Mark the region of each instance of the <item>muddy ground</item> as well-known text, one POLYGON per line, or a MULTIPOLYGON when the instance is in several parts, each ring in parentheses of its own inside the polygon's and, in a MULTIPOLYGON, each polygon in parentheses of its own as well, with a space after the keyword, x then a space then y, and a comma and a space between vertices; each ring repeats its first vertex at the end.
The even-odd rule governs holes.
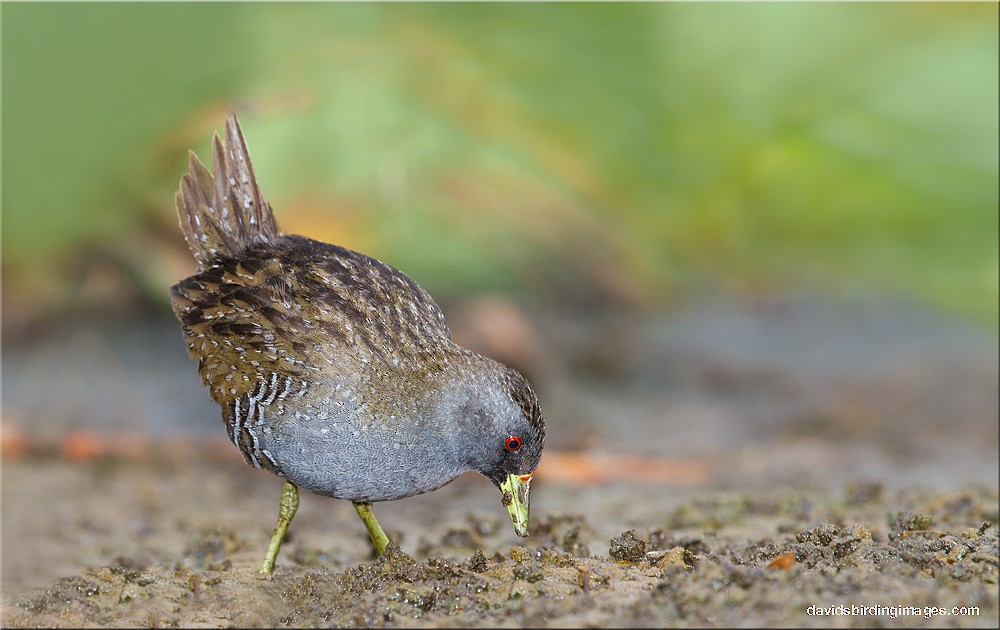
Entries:
POLYGON ((704 491, 679 501, 663 500, 669 489, 649 485, 595 488, 554 487, 538 480, 532 537, 518 541, 486 481, 467 477, 434 494, 380 507, 382 524, 402 546, 373 561, 361 524, 348 504, 306 495, 271 580, 256 573, 269 537, 280 484, 244 469, 239 462, 211 464, 190 459, 167 462, 96 461, 84 467, 60 461, 21 461, 5 464, 6 505, 38 505, 4 533, 6 561, 13 541, 22 549, 15 582, 55 571, 65 575, 37 588, 4 593, 4 625, 66 627, 95 626, 188 627, 225 626, 657 626, 672 625, 759 626, 788 625, 989 627, 997 624, 997 493, 974 487, 956 492, 890 492, 876 484, 850 485, 832 493, 802 488, 750 493, 704 491), (867 616, 820 617, 808 615, 809 606, 883 606, 867 616), (955 607, 976 608, 977 615, 941 616, 931 606, 949 611, 955 607), (39 505, 38 497, 60 498, 59 505, 39 505), (676 504, 660 512, 653 504, 676 504), (896 608, 915 606, 920 615, 896 608), (608 538, 608 528, 626 530, 608 538), (587 509, 606 502, 612 509, 587 509))
POLYGON ((434 493, 376 506, 380 522, 399 546, 375 560, 363 527, 349 503, 305 494, 271 579, 256 574, 276 518, 280 480, 246 466, 222 437, 222 426, 184 357, 169 321, 137 328, 100 326, 14 343, 4 336, 3 576, 3 626, 674 626, 862 626, 995 627, 998 621, 997 360, 995 335, 904 306, 838 306, 808 300, 695 309, 660 319, 531 319, 546 358, 520 357, 537 386, 550 424, 546 455, 532 488, 531 537, 516 538, 494 487, 471 474, 434 493), (53 378, 62 384, 63 397, 41 395, 53 378))

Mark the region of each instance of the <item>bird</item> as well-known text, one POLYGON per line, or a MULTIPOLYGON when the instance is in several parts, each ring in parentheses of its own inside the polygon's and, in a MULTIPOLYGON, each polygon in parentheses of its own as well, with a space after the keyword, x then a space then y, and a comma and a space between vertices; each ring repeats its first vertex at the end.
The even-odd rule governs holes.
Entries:
POLYGON ((530 483, 541 458, 545 437, 545 423, 535 391, 515 369, 454 343, 441 309, 419 284, 391 265, 347 248, 280 231, 257 180, 244 134, 234 112, 225 118, 224 139, 213 133, 210 171, 192 150, 175 198, 180 228, 197 264, 196 273, 171 286, 170 302, 181 327, 189 356, 197 361, 200 378, 221 410, 228 437, 249 465, 284 478, 277 523, 259 572, 271 575, 282 543, 299 504, 299 489, 352 502, 379 556, 391 544, 374 515, 372 504, 435 491, 465 472, 477 471, 496 486, 518 536, 528 536, 530 483))

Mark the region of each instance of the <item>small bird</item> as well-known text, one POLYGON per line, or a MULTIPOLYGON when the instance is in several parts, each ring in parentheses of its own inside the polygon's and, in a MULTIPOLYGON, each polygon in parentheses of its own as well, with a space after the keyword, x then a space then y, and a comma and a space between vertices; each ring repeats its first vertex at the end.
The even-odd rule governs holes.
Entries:
POLYGON ((528 535, 529 485, 541 456, 545 437, 544 420, 534 391, 519 372, 453 343, 441 310, 426 291, 402 272, 378 260, 346 248, 279 231, 271 209, 260 191, 242 131, 234 113, 226 119, 224 143, 214 134, 211 173, 192 151, 175 200, 180 227, 197 263, 197 273, 171 287, 171 304, 202 380, 221 409, 228 436, 249 464, 284 478, 278 521, 260 572, 270 575, 286 532, 299 504, 299 487, 320 495, 351 500, 380 555, 390 543, 372 512, 372 503, 403 498, 438 489, 467 471, 479 471, 499 489, 518 536, 528 535))

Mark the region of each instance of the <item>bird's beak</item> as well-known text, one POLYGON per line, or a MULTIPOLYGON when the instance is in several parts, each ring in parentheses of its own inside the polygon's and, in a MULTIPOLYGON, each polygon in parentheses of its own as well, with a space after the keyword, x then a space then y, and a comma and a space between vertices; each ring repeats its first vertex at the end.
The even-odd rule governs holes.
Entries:
POLYGON ((503 494, 502 502, 508 509, 516 533, 521 537, 528 537, 529 501, 529 485, 534 473, 525 475, 509 475, 504 483, 499 484, 503 494))

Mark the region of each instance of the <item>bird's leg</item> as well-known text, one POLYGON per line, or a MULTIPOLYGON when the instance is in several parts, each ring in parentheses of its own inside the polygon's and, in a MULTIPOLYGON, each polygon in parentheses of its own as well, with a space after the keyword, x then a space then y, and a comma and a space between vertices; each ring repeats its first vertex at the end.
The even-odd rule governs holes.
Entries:
POLYGON ((281 495, 279 507, 279 517, 268 549, 262 566, 259 573, 270 575, 273 571, 274 564, 289 525, 299 505, 298 489, 294 484, 286 480, 281 495))
POLYGON ((373 512, 371 503, 365 502, 355 502, 353 504, 359 516, 364 523, 367 529, 378 555, 382 554, 388 545, 389 541, 379 524, 373 512))

